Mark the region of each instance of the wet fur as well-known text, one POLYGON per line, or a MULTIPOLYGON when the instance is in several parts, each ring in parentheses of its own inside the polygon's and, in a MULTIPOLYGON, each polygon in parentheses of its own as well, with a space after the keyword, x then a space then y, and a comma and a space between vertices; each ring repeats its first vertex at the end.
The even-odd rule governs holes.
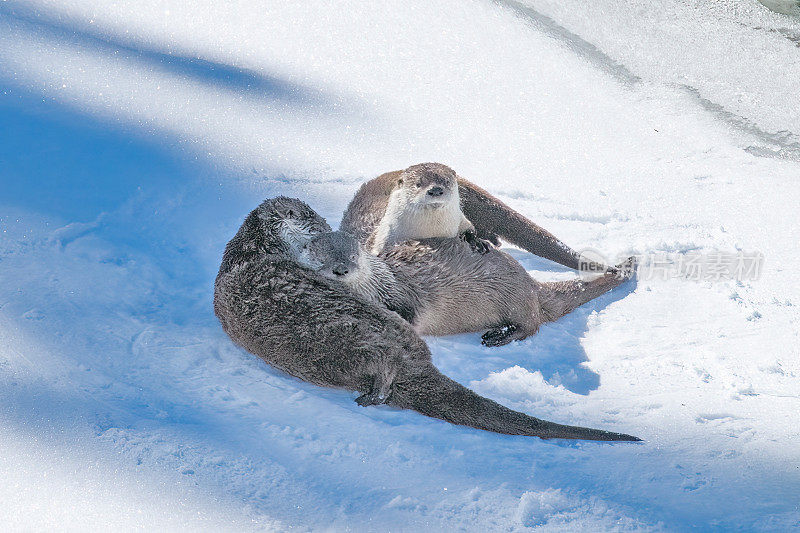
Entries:
POLYGON ((639 440, 628 435, 556 424, 513 411, 478 395, 443 375, 433 366, 429 349, 407 323, 394 313, 353 295, 345 285, 325 278, 299 264, 294 257, 305 236, 330 230, 324 221, 301 201, 279 197, 265 202, 247 216, 239 231, 227 245, 215 284, 214 310, 227 334, 239 345, 289 374, 318 385, 360 391, 360 405, 386 404, 409 409, 450 422, 501 433, 536 436, 544 438, 570 438, 600 440, 639 440), (294 225, 303 229, 297 242, 285 243, 282 218, 296 218, 294 225))
POLYGON ((608 272, 591 281, 575 280, 543 284, 531 278, 521 265, 506 253, 494 248, 485 254, 477 254, 464 241, 454 238, 423 239, 389 247, 377 257, 372 257, 351 237, 349 243, 344 232, 321 236, 315 252, 319 260, 325 262, 341 255, 342 251, 358 254, 358 262, 347 276, 336 276, 327 269, 326 274, 347 284, 356 294, 382 304, 410 321, 420 335, 446 335, 490 330, 483 337, 484 344, 496 346, 523 339, 536 333, 542 324, 559 318, 592 299, 616 287, 632 274, 633 264, 628 265, 624 275, 608 272))

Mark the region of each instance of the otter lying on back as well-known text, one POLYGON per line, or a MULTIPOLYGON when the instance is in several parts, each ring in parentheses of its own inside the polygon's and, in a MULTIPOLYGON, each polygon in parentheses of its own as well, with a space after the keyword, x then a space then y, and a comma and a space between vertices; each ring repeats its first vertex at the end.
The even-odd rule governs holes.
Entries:
POLYGON ((405 277, 401 271, 396 272, 382 259, 367 252, 353 236, 345 232, 338 231, 322 233, 315 236, 297 252, 296 258, 300 264, 330 279, 344 284, 357 295, 369 301, 396 312, 408 322, 413 323, 418 310, 423 307, 421 296, 422 291, 416 280, 405 277))
POLYGON ((392 246, 376 257, 366 252, 354 237, 347 233, 339 231, 317 235, 299 252, 299 262, 331 279, 339 280, 361 297, 380 304, 396 312, 411 323, 417 333, 424 335, 445 335, 490 330, 483 335, 482 343, 489 346, 499 346, 534 335, 543 323, 557 319, 585 303, 607 292, 632 276, 635 268, 634 257, 618 267, 618 272, 607 272, 592 281, 574 280, 561 282, 541 283, 531 278, 521 265, 509 255, 497 249, 491 249, 485 254, 477 254, 462 240, 451 238, 430 238, 392 246))

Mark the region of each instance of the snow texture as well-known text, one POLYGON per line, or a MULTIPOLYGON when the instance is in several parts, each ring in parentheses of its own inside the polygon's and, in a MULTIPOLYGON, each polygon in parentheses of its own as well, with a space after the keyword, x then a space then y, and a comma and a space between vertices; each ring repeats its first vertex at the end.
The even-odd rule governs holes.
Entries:
MULTIPOLYGON (((749 0, 705 2, 452 0, 384 2, 32 1, 0 2, 0 476, 0 522, 5 530, 500 530, 585 531, 790 530, 800 528, 800 285, 796 281, 800 193, 800 22, 749 0), (587 305, 519 344, 488 349, 473 335, 426 339, 442 371, 496 401, 543 418, 635 434, 642 444, 554 442, 492 434, 444 423, 407 411, 358 407, 349 392, 318 388, 283 375, 229 342, 212 313, 212 283, 224 246, 247 212, 267 196, 301 196, 334 225, 360 183, 380 173, 424 161, 443 161, 579 249, 587 246, 614 256, 659 253, 759 251, 766 259, 757 282, 638 279, 587 305)), ((537 279, 569 279, 574 273, 514 249, 510 250, 537 279)))

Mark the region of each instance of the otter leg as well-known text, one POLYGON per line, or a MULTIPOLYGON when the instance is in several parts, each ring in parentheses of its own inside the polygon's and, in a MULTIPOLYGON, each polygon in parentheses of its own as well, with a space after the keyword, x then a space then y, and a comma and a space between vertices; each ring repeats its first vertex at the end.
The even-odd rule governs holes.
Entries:
POLYGON ((478 236, 475 226, 462 214, 462 219, 459 225, 458 232, 459 237, 467 243, 473 251, 484 255, 493 249, 493 243, 478 236))
POLYGON ((498 235, 489 231, 484 228, 480 228, 476 227, 475 230, 477 238, 490 243, 495 247, 500 247, 502 243, 498 235))
POLYGON ((394 371, 389 372, 379 372, 373 376, 371 385, 368 386, 368 391, 354 400, 361 406, 365 406, 386 404, 391 393, 391 386, 394 380, 394 371))
POLYGON ((540 299, 543 316, 546 321, 554 321, 586 303, 602 295, 618 286, 635 274, 637 263, 635 256, 627 260, 613 269, 598 277, 589 281, 575 280, 560 282, 540 283, 540 299))
POLYGON ((512 342, 514 334, 519 328, 519 326, 514 324, 504 324, 491 329, 482 335, 482 343, 483 345, 492 347, 501 346, 512 342))
POLYGON ((474 229, 470 229, 460 234, 460 236, 470 247, 474 251, 481 254, 485 254, 494 249, 492 242, 478 237, 474 229))
POLYGON ((514 341, 519 341, 536 334, 543 321, 541 307, 539 301, 539 291, 536 290, 536 286, 526 273, 522 272, 522 276, 527 277, 528 284, 523 288, 504 294, 503 305, 499 310, 499 325, 492 328, 482 335, 482 344, 491 347, 502 346, 514 341))

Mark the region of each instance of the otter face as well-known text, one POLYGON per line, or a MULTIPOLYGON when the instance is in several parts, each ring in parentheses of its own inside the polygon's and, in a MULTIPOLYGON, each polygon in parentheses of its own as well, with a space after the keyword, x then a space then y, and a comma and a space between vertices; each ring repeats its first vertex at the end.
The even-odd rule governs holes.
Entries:
POLYGON ((362 251, 359 243, 353 236, 345 232, 339 231, 320 234, 311 239, 300 252, 298 261, 302 264, 324 276, 333 279, 338 279, 346 283, 359 273, 362 251))
POLYGON ((409 205, 420 208, 433 209, 442 207, 458 201, 458 191, 457 176, 455 172, 445 165, 437 163, 424 163, 409 167, 401 173, 398 183, 399 188, 404 192, 409 205))
POLYGON ((289 247, 289 251, 295 253, 299 250, 314 236, 331 230, 327 222, 305 203, 298 199, 281 196, 264 201, 258 208, 258 216, 264 226, 265 232, 275 237, 289 247))

